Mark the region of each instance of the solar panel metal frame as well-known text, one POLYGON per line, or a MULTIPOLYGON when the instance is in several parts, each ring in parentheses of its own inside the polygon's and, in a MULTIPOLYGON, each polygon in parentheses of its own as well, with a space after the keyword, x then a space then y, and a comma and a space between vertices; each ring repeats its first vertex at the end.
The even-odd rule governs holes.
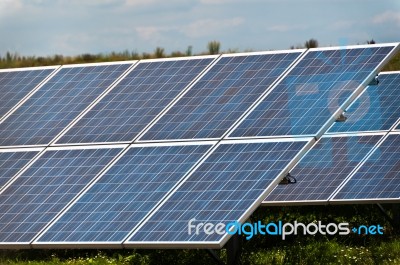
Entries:
POLYGON ((225 139, 237 139, 267 138, 289 137, 315 137, 318 139, 330 128, 335 121, 349 106, 360 94, 368 85, 370 82, 389 61, 396 53, 400 51, 400 43, 386 43, 382 44, 372 44, 360 45, 340 46, 332 47, 312 48, 307 50, 295 64, 291 66, 289 70, 281 77, 279 81, 272 86, 258 101, 253 107, 249 109, 246 115, 239 120, 236 124, 226 135, 225 139), (354 91, 332 115, 330 119, 323 125, 315 135, 285 135, 263 136, 254 136, 234 137, 230 137, 237 127, 239 127, 242 123, 263 101, 277 86, 283 82, 288 75, 301 61, 304 58, 311 52, 316 51, 324 51, 337 50, 374 48, 385 47, 389 47, 393 46, 392 50, 378 65, 369 75, 354 91))
MULTIPOLYGON (((26 147, 42 147, 53 146, 53 144, 59 137, 67 129, 77 120, 89 109, 93 108, 96 102, 97 103, 99 98, 103 97, 110 90, 116 86, 129 71, 132 67, 138 63, 138 60, 132 60, 130 61, 106 62, 95 63, 75 64, 63 65, 56 70, 56 71, 52 73, 51 78, 47 78, 46 82, 43 82, 40 87, 37 88, 30 96, 34 95, 37 91, 49 81, 59 72, 63 69, 72 68, 77 68, 81 67, 82 68, 96 66, 119 65, 126 64, 130 64, 131 66, 127 68, 127 70, 116 79, 108 86, 104 90, 100 95, 84 108, 78 116, 68 124, 47 144, 27 145, 2 146, 0 146, 0 149, 4 149, 26 147)), ((26 100, 16 108, 12 111, 14 112, 30 98, 26 98, 26 100)), ((0 121, 0 124, 9 117, 12 113, 9 114, 9 115, 0 121)))
POLYGON ((400 117, 393 127, 394 129, 391 130, 395 131, 400 131, 400 117))
POLYGON ((387 133, 385 137, 381 140, 363 161, 358 165, 357 169, 352 172, 345 181, 343 181, 341 185, 338 188, 331 196, 329 200, 329 204, 341 205, 342 204, 363 204, 384 203, 399 203, 400 201, 400 197, 398 198, 388 198, 366 199, 335 199, 335 197, 341 190, 352 178, 358 171, 367 161, 373 154, 375 150, 377 150, 387 138, 391 135, 400 135, 400 132, 394 131, 396 132, 391 132, 387 133))
POLYGON ((144 241, 133 242, 128 240, 133 236, 163 205, 179 188, 203 163, 220 145, 227 144, 259 143, 274 142, 283 142, 304 141, 304 147, 296 154, 292 160, 275 178, 253 204, 244 213, 238 220, 240 222, 246 221, 257 208, 261 205, 262 201, 266 196, 281 180, 300 159, 311 147, 315 142, 315 138, 309 137, 297 138, 264 139, 251 139, 229 140, 220 140, 211 150, 185 177, 177 187, 166 197, 162 203, 158 205, 156 209, 145 218, 141 224, 132 231, 123 243, 124 248, 140 248, 163 249, 174 249, 178 248, 189 249, 197 248, 206 249, 220 249, 225 245, 232 235, 224 234, 219 242, 213 241, 180 241, 166 242, 144 241))
MULTIPOLYGON (((371 133, 365 132, 355 133, 351 134, 347 133, 335 134, 326 135, 328 134, 323 135, 320 139, 326 138, 345 137, 370 136, 381 136, 381 138, 371 149, 356 166, 352 169, 350 173, 337 187, 334 191, 329 197, 328 199, 324 200, 302 200, 280 201, 271 201, 263 200, 261 206, 292 206, 315 205, 326 205, 330 204, 330 200, 333 194, 337 192, 337 191, 343 184, 360 166, 370 155, 375 149, 383 140, 387 132, 375 132, 371 133)), ((291 169, 297 168, 296 167, 307 154, 307 153, 311 151, 318 142, 315 142, 314 144, 304 155, 291 169)))
MULTIPOLYGON (((392 127, 387 130, 376 130, 362 131, 358 131, 338 132, 330 132, 329 130, 334 126, 335 122, 330 126, 325 134, 326 135, 346 134, 352 134, 367 133, 386 132, 389 130, 395 130, 396 126, 396 125, 399 121, 400 124, 400 117, 392 126, 392 127)), ((349 107, 345 108, 344 113, 355 104, 356 104, 358 99, 362 97, 364 93, 368 93, 367 92, 368 85, 348 106, 349 107)), ((400 74, 400 71, 389 71, 385 72, 381 72, 380 71, 379 76, 383 75, 396 74, 400 74)))
POLYGON ((61 66, 62 65, 56 65, 54 66, 30 67, 22 68, 0 69, 0 73, 9 72, 27 71, 42 70, 53 70, 53 72, 52 72, 38 84, 34 87, 33 87, 31 91, 26 94, 19 102, 0 118, 0 124, 12 114, 17 109, 25 102, 38 90, 50 79, 60 70, 61 66))
POLYGON ((45 229, 42 230, 31 243, 31 248, 44 249, 62 249, 66 248, 71 249, 77 249, 81 248, 90 249, 104 248, 113 249, 119 249, 123 248, 123 242, 127 240, 130 236, 131 232, 128 232, 126 237, 121 242, 108 242, 106 241, 102 242, 98 241, 90 242, 92 241, 82 242, 39 242, 40 237, 48 231, 51 227, 54 224, 72 207, 77 203, 79 199, 107 173, 128 151, 134 148, 152 147, 175 146, 200 145, 210 145, 210 148, 185 174, 163 197, 142 219, 133 229, 134 230, 140 226, 143 221, 147 219, 150 214, 157 209, 160 204, 176 189, 176 187, 181 185, 182 183, 193 170, 199 166, 199 163, 209 156, 217 143, 217 141, 203 141, 201 142, 157 143, 136 144, 132 144, 128 146, 109 164, 103 169, 101 173, 97 175, 93 181, 83 189, 81 193, 71 201, 67 207, 62 210, 56 218, 49 222, 45 229))
MULTIPOLYGON (((16 181, 22 174, 29 169, 31 165, 35 163, 38 160, 48 151, 73 150, 101 149, 107 149, 120 148, 121 150, 109 163, 102 169, 100 171, 79 193, 74 196, 74 198, 65 205, 60 212, 55 215, 33 238, 31 242, 0 242, 0 249, 28 249, 32 248, 31 244, 49 225, 53 223, 54 220, 68 208, 71 203, 75 201, 78 196, 84 191, 85 191, 87 186, 91 185, 92 182, 106 169, 107 169, 109 164, 111 163, 124 152, 124 149, 126 149, 130 146, 126 144, 120 144, 118 145, 102 145, 80 146, 51 147, 43 148, 28 148, 31 150, 41 150, 41 152, 37 155, 16 175, 7 183, 1 191, 0 189, 0 194, 16 181)), ((24 150, 29 150, 26 148, 18 148, 24 150)), ((17 148, 12 150, 18 150, 17 148)))
POLYGON ((138 136, 134 142, 137 143, 164 142, 194 141, 211 140, 220 140, 226 138, 229 132, 235 128, 239 121, 241 121, 246 115, 252 109, 254 105, 259 105, 256 103, 265 97, 263 96, 274 88, 276 84, 280 82, 291 68, 301 60, 305 54, 307 49, 292 49, 290 50, 264 51, 256 52, 248 52, 229 54, 222 54, 214 61, 210 67, 199 76, 196 81, 189 86, 184 93, 177 97, 173 104, 172 104, 167 108, 164 111, 157 119, 153 120, 150 126, 143 131, 138 136), (231 126, 220 138, 204 138, 182 139, 155 140, 141 140, 142 136, 148 132, 164 115, 166 113, 183 97, 184 97, 197 82, 212 69, 214 65, 218 63, 221 58, 230 57, 248 56, 265 55, 269 55, 287 53, 296 53, 300 53, 298 58, 289 65, 287 69, 264 91, 236 121, 231 126))
POLYGON ((83 145, 113 144, 128 144, 134 142, 142 136, 155 122, 179 100, 181 96, 187 92, 197 80, 201 78, 219 59, 219 55, 206 55, 202 56, 179 57, 137 60, 139 61, 131 61, 135 62, 132 67, 127 70, 119 79, 116 83, 112 84, 107 91, 94 101, 92 105, 91 105, 80 114, 72 123, 67 126, 65 130, 56 137, 54 139, 50 146, 60 146, 83 145), (195 60, 208 59, 206 58, 215 59, 198 75, 178 94, 176 98, 169 103, 157 116, 153 118, 149 124, 139 133, 138 133, 136 137, 130 141, 108 142, 77 143, 57 143, 58 140, 62 138, 65 134, 89 112, 105 97, 127 76, 140 64, 143 63, 162 62, 167 61, 190 60, 195 60))

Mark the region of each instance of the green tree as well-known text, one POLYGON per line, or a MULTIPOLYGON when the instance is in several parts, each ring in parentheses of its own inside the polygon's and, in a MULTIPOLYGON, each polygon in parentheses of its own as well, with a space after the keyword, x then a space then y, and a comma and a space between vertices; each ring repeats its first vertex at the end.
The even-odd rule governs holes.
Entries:
POLYGON ((157 58, 163 58, 165 57, 164 48, 158 47, 157 47, 154 52, 154 57, 157 58))
POLYGON ((318 41, 315 39, 311 38, 311 39, 306 41, 304 45, 305 47, 309 49, 310 48, 317 48, 318 46, 318 41))
POLYGON ((220 42, 213 40, 215 41, 210 41, 207 46, 208 48, 209 54, 218 54, 220 49, 220 42))
POLYGON ((189 45, 186 51, 186 56, 192 56, 192 47, 193 46, 189 45))

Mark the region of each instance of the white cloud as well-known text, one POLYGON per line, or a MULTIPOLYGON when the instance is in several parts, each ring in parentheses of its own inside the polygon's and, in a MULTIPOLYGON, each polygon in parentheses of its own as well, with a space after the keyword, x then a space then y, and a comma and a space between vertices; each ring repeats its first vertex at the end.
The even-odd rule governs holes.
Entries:
POLYGON ((153 6, 168 5, 170 6, 174 4, 181 3, 187 3, 187 1, 183 0, 171 0, 167 1, 163 0, 124 0, 125 5, 130 7, 134 7, 153 6))
POLYGON ((68 34, 63 34, 55 36, 55 37, 51 42, 55 53, 70 54, 75 54, 73 55, 79 54, 85 52, 92 52, 89 49, 90 45, 97 43, 96 38, 89 34, 83 33, 78 33, 74 34, 66 33, 68 34))
POLYGON ((304 30, 308 28, 304 25, 293 25, 281 24, 277 24, 279 25, 274 25, 267 27, 267 30, 270 31, 281 32, 285 32, 297 30, 304 30))
POLYGON ((185 26, 143 26, 135 28, 136 32, 141 39, 147 41, 152 41, 159 40, 165 37, 165 33, 170 34, 174 32, 183 34, 187 37, 192 38, 198 38, 210 36, 222 33, 226 30, 233 28, 244 23, 244 18, 237 17, 230 19, 224 19, 220 20, 216 19, 208 19, 198 20, 191 23, 185 26))
POLYGON ((144 40, 147 41, 152 41, 152 40, 160 38, 162 35, 162 33, 172 29, 171 27, 163 27, 149 26, 145 26, 143 27, 136 27, 136 31, 139 37, 144 40))
POLYGON ((190 38, 196 38, 203 37, 220 33, 228 29, 231 29, 244 23, 245 19, 241 17, 234 17, 236 18, 224 19, 220 20, 216 19, 208 19, 198 20, 189 24, 189 25, 183 27, 180 31, 190 38))
POLYGON ((19 0, 0 0, 0 18, 7 15, 11 15, 15 12, 19 10, 23 7, 23 3, 19 0))
POLYGON ((152 5, 158 2, 163 2, 159 0, 125 0, 125 5, 130 6, 141 6, 152 5))
POLYGON ((336 22, 335 21, 332 25, 331 24, 329 28, 334 30, 338 30, 347 29, 355 25, 355 22, 353 21, 345 20, 341 20, 336 22))
MULTIPOLYGON (((247 4, 251 3, 252 4, 259 2, 260 3, 265 3, 266 0, 199 0, 200 5, 201 4, 208 5, 215 5, 232 4, 236 4, 240 3, 247 4)), ((272 0, 274 1, 280 1, 278 0, 272 0)))
POLYGON ((400 27, 400 12, 388 11, 383 13, 382 13, 373 17, 372 22, 375 24, 389 23, 392 22, 396 24, 400 27))

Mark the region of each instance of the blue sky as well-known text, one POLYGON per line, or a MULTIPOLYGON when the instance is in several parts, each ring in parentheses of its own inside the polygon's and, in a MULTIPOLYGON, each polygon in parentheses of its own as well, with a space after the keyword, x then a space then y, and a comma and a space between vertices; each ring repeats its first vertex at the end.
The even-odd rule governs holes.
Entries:
POLYGON ((17 52, 23 55, 34 55, 38 56, 58 54, 71 55, 129 50, 140 52, 152 52, 158 46, 163 47, 168 53, 176 50, 185 51, 190 44, 196 54, 206 50, 207 43, 212 40, 220 40, 222 50, 234 49, 239 51, 252 50, 288 49, 292 45, 300 45, 310 38, 316 38, 322 46, 364 43, 373 37, 377 42, 400 42, 400 0, 394 0, 260 0, 76 0, 0 0, 0 55, 4 55, 6 51, 17 52))

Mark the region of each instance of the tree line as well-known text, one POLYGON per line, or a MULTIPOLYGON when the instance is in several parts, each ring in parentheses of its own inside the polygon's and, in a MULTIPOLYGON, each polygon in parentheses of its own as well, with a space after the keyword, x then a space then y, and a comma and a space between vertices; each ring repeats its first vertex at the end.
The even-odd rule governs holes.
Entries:
MULTIPOLYGON (((189 45, 185 51, 174 51, 168 54, 166 53, 164 48, 160 47, 156 47, 152 53, 139 53, 136 51, 132 51, 126 50, 121 52, 101 53, 95 54, 87 53, 75 56, 54 55, 52 56, 22 56, 15 52, 16 53, 6 52, 3 56, 0 52, 0 68, 8 68, 31 67, 37 66, 60 65, 73 64, 88 63, 105 62, 118 61, 135 60, 156 58, 179 57, 198 55, 217 54, 221 52, 221 44, 218 40, 209 41, 206 47, 207 50, 199 54, 193 54, 193 47, 189 45)), ((302 44, 290 47, 290 49, 307 48, 315 48, 319 46, 318 40, 311 38, 302 44)), ((389 70, 391 71, 400 69, 400 52, 386 66, 384 70, 389 70)), ((226 53, 235 53, 239 51, 236 49, 229 49, 223 52, 226 53)), ((372 39, 366 42, 368 44, 373 44, 376 42, 372 39)))

